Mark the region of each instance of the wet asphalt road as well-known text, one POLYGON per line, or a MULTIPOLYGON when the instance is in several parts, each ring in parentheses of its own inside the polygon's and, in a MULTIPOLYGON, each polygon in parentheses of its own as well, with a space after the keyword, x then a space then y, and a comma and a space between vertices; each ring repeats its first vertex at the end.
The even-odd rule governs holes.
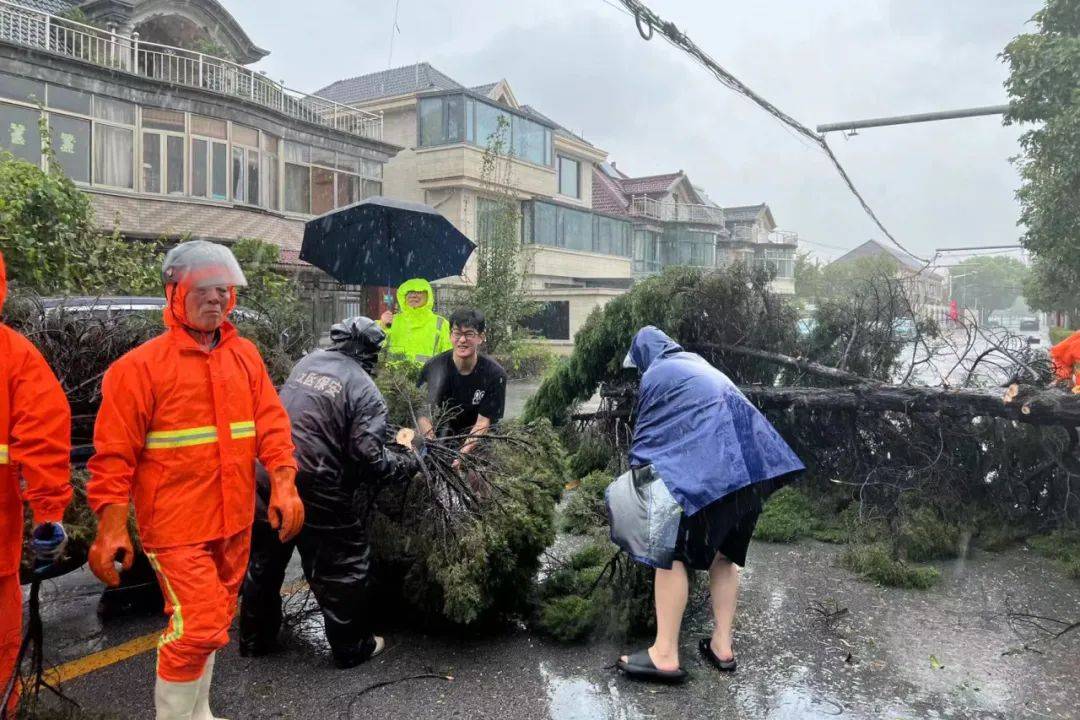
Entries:
MULTIPOLYGON (((405 628, 388 628, 389 650, 369 664, 346 672, 333 669, 321 637, 321 618, 312 614, 287 636, 285 652, 258 660, 239 658, 233 643, 220 654, 213 695, 215 712, 227 718, 368 718, 531 718, 555 720, 628 720, 640 718, 958 718, 1080 718, 1080 631, 1034 646, 1036 650, 1002 655, 1024 644, 1007 623, 1008 609, 1075 621, 1080 619, 1080 582, 1066 578, 1048 562, 1021 549, 941 564, 945 576, 940 588, 925 592, 885 589, 862 583, 835 565, 835 547, 808 542, 791 546, 754 543, 745 573, 736 630, 737 674, 722 677, 693 654, 697 638, 710 630, 700 584, 683 635, 684 666, 692 676, 680 689, 643 685, 617 676, 610 668, 619 652, 634 648, 607 642, 562 647, 515 627, 497 635, 430 636, 405 628), (810 605, 817 603, 827 609, 848 609, 833 628, 810 605), (372 685, 418 675, 439 675, 377 687, 372 685)), ((102 628, 94 616, 95 587, 85 570, 46 590, 48 659, 57 664, 153 632, 163 625, 159 618, 123 619, 102 628)), ((151 718, 154 652, 145 652, 64 683, 63 690, 88 708, 130 718, 151 718)))

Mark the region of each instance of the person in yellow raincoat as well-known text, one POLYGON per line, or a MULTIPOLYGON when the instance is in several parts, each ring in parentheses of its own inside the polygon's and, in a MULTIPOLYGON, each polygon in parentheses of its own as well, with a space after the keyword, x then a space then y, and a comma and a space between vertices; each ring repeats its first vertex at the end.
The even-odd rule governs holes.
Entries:
POLYGON ((387 311, 382 314, 381 323, 387 330, 386 346, 389 360, 406 360, 422 364, 439 354, 452 348, 450 337, 450 324, 446 319, 433 311, 434 295, 430 283, 423 278, 413 278, 403 283, 397 290, 397 301, 401 311, 395 315, 387 311))

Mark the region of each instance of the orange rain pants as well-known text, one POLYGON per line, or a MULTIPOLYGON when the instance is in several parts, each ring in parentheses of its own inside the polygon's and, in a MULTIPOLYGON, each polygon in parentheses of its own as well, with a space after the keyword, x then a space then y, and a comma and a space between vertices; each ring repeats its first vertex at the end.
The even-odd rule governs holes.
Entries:
MULTIPOLYGON (((72 492, 70 484, 70 408, 62 388, 41 353, 25 338, 0 322, 0 697, 12 673, 21 638, 21 595, 18 576, 23 540, 23 500, 33 509, 34 524, 61 521, 72 492)), ((0 254, 0 309, 6 296, 6 270, 0 254)))
POLYGON ((163 679, 174 682, 192 681, 199 677, 210 654, 229 643, 228 631, 237 609, 238 593, 246 571, 250 547, 251 530, 243 530, 228 538, 203 543, 147 550, 147 555, 156 572, 166 599, 166 610, 171 619, 158 644, 157 674, 163 679))

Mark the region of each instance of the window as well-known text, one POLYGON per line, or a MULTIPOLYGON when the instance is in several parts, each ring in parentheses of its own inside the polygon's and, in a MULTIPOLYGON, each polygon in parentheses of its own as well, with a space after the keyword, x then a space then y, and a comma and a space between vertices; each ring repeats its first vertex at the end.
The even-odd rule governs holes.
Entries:
POLYGON ((191 131, 192 135, 199 135, 211 138, 223 140, 229 139, 228 138, 226 121, 192 114, 190 119, 191 131))
POLYGON ((318 167, 311 167, 311 214, 320 215, 334 209, 335 198, 334 181, 334 172, 318 167))
POLYGON ((298 165, 285 163, 285 211, 310 214, 310 183, 309 168, 305 165, 298 165))
POLYGON ((232 148, 232 168, 233 190, 233 200, 237 202, 244 202, 246 195, 246 191, 245 172, 246 168, 245 157, 245 148, 234 145, 232 148))
POLYGON ((382 188, 382 182, 365 179, 363 181, 363 199, 375 196, 381 196, 383 191, 382 188))
POLYGON ((580 185, 580 166, 579 161, 560 156, 558 158, 558 172, 559 194, 570 197, 577 198, 581 198, 579 183, 580 185))
POLYGON ((48 85, 48 91, 47 107, 51 109, 65 111, 87 116, 91 115, 92 96, 88 93, 56 85, 48 85))
POLYGON ((550 163, 546 151, 548 135, 547 128, 537 123, 514 114, 512 121, 513 151, 514 156, 532 163, 542 165, 550 163))
POLYGON ((659 241, 659 234, 649 230, 634 230, 634 272, 656 272, 660 270, 659 253, 658 249, 659 241))
POLYGON ((0 97, 4 97, 18 101, 35 103, 45 101, 45 86, 43 82, 24 77, 14 76, 0 73, 0 97))
POLYGON ((418 104, 419 134, 420 146, 425 147, 461 142, 465 139, 464 97, 460 95, 450 95, 431 98, 421 98, 418 104))
POLYGON ((184 137, 175 135, 165 135, 166 143, 167 166, 166 177, 166 192, 171 195, 184 194, 184 137))
POLYGON ((115 126, 102 123, 95 123, 94 136, 94 175, 93 180, 95 184, 125 189, 134 189, 134 129, 115 126))
POLYGON ((263 175, 265 187, 266 199, 266 206, 273 210, 280 210, 279 187, 279 168, 277 154, 263 153, 263 175))
POLYGON ((592 252, 594 248, 592 234, 593 226, 591 214, 586 212, 559 207, 561 247, 572 250, 592 252))
POLYGON ((344 173, 337 173, 336 181, 337 185, 337 194, 336 207, 344 207, 353 203, 360 199, 360 177, 344 173))
POLYGON ((96 96, 94 102, 94 115, 97 119, 129 126, 135 126, 135 106, 130 103, 101 96, 96 96))
POLYGON ((228 148, 224 142, 211 142, 211 198, 218 200, 226 200, 228 196, 228 148))
POLYGON ((536 313, 522 321, 522 326, 539 337, 554 340, 570 340, 569 301, 544 302, 536 313))
POLYGON ((0 103, 0 149, 9 151, 16 157, 39 166, 41 162, 41 140, 39 128, 40 112, 33 109, 0 103))
POLYGON ((209 140, 192 137, 191 144, 191 195, 195 197, 207 197, 209 184, 209 140))
POLYGON ((142 188, 144 192, 155 193, 161 193, 162 171, 161 142, 162 137, 159 133, 145 132, 142 135, 142 188))
POLYGON ((475 144, 481 147, 487 147, 493 142, 493 137, 500 128, 499 118, 505 118, 507 124, 503 133, 503 138, 504 149, 509 142, 511 134, 510 119, 509 115, 503 111, 489 104, 478 102, 475 105, 475 144))
POLYGON ((260 193, 260 162, 259 151, 254 149, 247 149, 247 172, 246 176, 247 184, 247 203, 253 205, 262 205, 262 200, 260 193))
POLYGON ((155 129, 179 132, 184 132, 186 128, 185 123, 184 113, 156 108, 148 108, 144 107, 142 110, 143 127, 147 129, 155 129))

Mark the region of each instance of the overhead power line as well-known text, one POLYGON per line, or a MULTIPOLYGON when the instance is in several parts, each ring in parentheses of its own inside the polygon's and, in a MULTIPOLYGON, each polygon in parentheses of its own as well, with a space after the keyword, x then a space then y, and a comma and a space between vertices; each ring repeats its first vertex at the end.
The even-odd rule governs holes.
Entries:
POLYGON ((781 110, 741 81, 702 50, 672 23, 663 19, 638 0, 619 0, 633 15, 639 33, 644 40, 651 40, 654 33, 658 33, 670 43, 688 54, 709 70, 721 84, 749 99, 791 129, 820 148, 829 159, 847 187, 857 200, 865 212, 891 243, 910 256, 929 265, 929 260, 920 257, 903 246, 885 226, 860 192, 830 147, 824 135, 819 134, 781 110))

